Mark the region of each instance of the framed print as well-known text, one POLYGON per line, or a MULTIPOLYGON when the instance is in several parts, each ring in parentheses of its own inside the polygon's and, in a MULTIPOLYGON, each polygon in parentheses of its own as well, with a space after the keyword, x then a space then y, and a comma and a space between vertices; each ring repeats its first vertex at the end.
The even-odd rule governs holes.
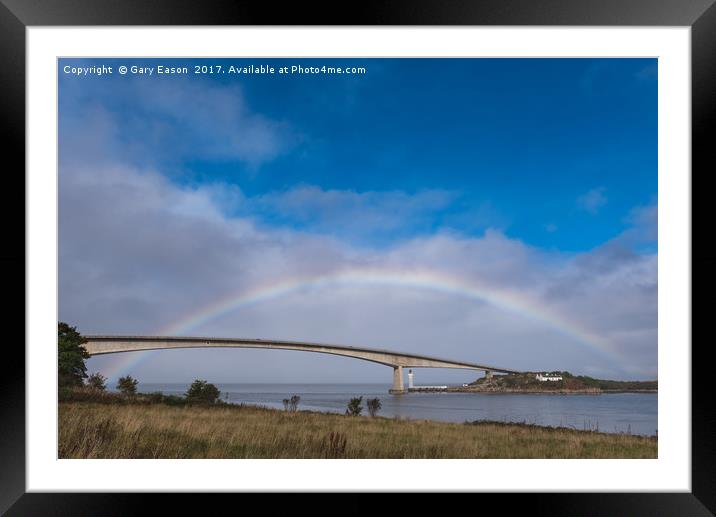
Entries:
POLYGON ((709 217, 692 209, 695 172, 711 170, 707 130, 712 126, 716 8, 708 2, 596 6, 588 2, 566 2, 536 11, 532 5, 405 3, 363 5, 349 20, 315 6, 281 11, 249 4, 156 3, 151 9, 129 2, 99 10, 80 0, 64 4, 5 2, 3 9, 3 120, 24 176, 25 244, 4 251, 5 266, 25 269, 25 352, 14 352, 3 411, 2 509, 12 515, 112 508, 124 514, 139 508, 139 492, 526 492, 525 505, 549 505, 557 514, 588 506, 594 512, 709 514, 715 510, 713 426, 706 401, 707 349, 692 335, 693 307, 692 272, 700 271, 695 294, 713 286, 713 255, 705 245, 694 246, 693 226, 709 217))

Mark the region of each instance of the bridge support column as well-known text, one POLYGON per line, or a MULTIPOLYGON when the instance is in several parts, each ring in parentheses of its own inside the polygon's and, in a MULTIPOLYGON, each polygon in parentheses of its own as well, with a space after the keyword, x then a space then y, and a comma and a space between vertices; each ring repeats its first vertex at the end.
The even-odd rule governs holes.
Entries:
POLYGON ((486 370, 485 373, 485 378, 488 379, 492 379, 493 375, 493 372, 489 370, 486 370))
POLYGON ((389 393, 394 394, 401 394, 406 392, 403 381, 403 377, 402 366, 395 366, 393 376, 393 387, 389 391, 389 393))

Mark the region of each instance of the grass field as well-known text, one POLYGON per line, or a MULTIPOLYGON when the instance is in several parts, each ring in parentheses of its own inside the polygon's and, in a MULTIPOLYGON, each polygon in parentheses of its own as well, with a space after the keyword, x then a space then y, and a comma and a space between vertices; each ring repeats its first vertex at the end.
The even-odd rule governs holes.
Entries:
POLYGON ((492 423, 464 424, 348 416, 300 411, 292 412, 249 406, 173 406, 162 404, 125 403, 121 404, 81 401, 68 401, 59 404, 59 458, 657 458, 657 438, 538 427, 529 425, 492 423))

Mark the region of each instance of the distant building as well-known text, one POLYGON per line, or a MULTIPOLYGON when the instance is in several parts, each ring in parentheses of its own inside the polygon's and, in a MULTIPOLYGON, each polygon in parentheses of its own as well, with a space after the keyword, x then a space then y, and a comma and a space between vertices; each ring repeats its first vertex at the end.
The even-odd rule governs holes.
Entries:
POLYGON ((408 375, 408 386, 409 388, 413 388, 414 386, 414 375, 412 369, 410 369, 408 375))
POLYGON ((535 376, 538 381, 542 382, 549 381, 554 382, 563 380, 563 376, 552 373, 548 373, 542 374, 543 373, 539 373, 535 376))

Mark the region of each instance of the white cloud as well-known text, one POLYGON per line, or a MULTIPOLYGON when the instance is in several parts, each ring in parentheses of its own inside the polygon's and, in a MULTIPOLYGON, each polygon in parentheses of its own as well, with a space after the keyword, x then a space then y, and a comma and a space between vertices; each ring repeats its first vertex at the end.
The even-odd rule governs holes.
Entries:
MULTIPOLYGON (((71 162, 76 158, 83 160, 100 144, 105 154, 112 154, 124 163, 140 158, 145 162, 183 158, 239 160, 254 168, 274 159, 299 143, 302 137, 287 121, 273 119, 251 110, 247 105, 242 89, 236 84, 220 85, 192 78, 186 81, 174 78, 170 80, 129 79, 119 87, 91 90, 79 81, 63 84, 63 97, 65 104, 61 111, 62 158, 71 162), (125 112, 121 107, 126 103, 131 103, 133 109, 125 112), (111 99, 111 103, 97 104, 101 99, 111 99), (95 126, 102 130, 98 136, 93 133, 95 126), (85 97, 91 94, 92 103, 85 97)), ((105 157, 94 156, 101 160, 105 157)))
POLYGON ((386 238, 390 240, 412 233, 426 233, 433 230, 432 225, 435 214, 449 207, 458 194, 440 190, 424 190, 412 194, 401 191, 377 192, 373 191, 359 192, 348 190, 324 190, 315 186, 301 186, 286 191, 268 193, 249 200, 248 207, 251 213, 269 214, 274 219, 321 234, 339 234, 361 242, 375 242, 386 238))

